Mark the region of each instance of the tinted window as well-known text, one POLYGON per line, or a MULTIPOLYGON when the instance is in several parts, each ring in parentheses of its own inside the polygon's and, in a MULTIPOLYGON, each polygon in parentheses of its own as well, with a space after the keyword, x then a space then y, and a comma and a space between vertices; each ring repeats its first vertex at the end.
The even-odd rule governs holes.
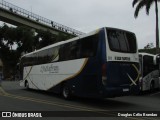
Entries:
POLYGON ((28 66, 35 65, 44 64, 52 62, 64 61, 83 58, 89 57, 93 57, 96 56, 98 45, 98 34, 95 35, 91 36, 74 41, 58 46, 41 51, 27 56, 23 58, 22 59, 23 66, 28 66))
POLYGON ((111 29, 107 29, 108 40, 109 42, 109 46, 112 51, 121 52, 131 53, 135 53, 137 50, 136 42, 136 38, 134 34, 132 33, 120 30, 111 29))
POLYGON ((142 55, 139 55, 139 61, 140 69, 141 75, 143 71, 142 70, 142 55))
POLYGON ((59 53, 60 57, 59 61, 71 60, 76 59, 84 58, 88 57, 92 57, 96 56, 98 45, 98 35, 94 35, 92 36, 88 36, 90 37, 83 38, 79 40, 68 43, 61 46, 60 47, 59 53))
POLYGON ((149 56, 145 55, 143 57, 143 76, 145 76, 151 72, 157 69, 158 71, 158 65, 154 65, 153 60, 153 56, 149 56))
POLYGON ((91 57, 95 56, 97 51, 98 45, 98 35, 93 35, 95 36, 92 36, 85 38, 82 39, 80 44, 81 46, 81 57, 91 57))

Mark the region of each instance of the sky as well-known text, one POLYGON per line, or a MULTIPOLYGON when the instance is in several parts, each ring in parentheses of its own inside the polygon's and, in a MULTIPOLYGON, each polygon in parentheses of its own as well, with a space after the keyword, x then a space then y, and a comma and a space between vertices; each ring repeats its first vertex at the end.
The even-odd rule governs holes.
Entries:
MULTIPOLYGON (((155 45, 155 5, 151 6, 150 14, 151 15, 147 16, 144 8, 141 10, 137 19, 134 18, 134 14, 135 8, 132 7, 132 1, 134 0, 4 0, 22 8, 32 12, 46 18, 56 22, 83 32, 87 33, 102 27, 111 27, 118 28, 130 31, 135 33, 137 38, 138 44, 139 49, 143 48, 149 43, 153 43, 154 47, 155 45)), ((160 2, 158 5, 160 10, 160 4, 160 2)), ((160 15, 160 11, 159 12, 159 17, 160 15)))

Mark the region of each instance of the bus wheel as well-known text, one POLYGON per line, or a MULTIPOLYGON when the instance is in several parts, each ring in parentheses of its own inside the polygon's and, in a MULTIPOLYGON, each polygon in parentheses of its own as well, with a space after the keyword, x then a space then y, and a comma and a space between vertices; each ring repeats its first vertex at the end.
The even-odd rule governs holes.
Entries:
POLYGON ((71 99, 71 93, 70 88, 66 85, 68 84, 64 84, 62 90, 62 94, 63 98, 67 99, 67 100, 71 99))
POLYGON ((154 89, 154 82, 152 81, 150 85, 150 91, 152 92, 154 89))
POLYGON ((27 80, 25 83, 25 86, 28 90, 29 88, 29 84, 27 80))

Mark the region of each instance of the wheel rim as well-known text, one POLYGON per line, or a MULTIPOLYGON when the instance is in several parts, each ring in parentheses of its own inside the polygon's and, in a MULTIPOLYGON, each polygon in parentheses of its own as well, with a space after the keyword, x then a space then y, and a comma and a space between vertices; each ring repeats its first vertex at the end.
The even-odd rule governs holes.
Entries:
POLYGON ((68 98, 69 96, 69 91, 68 87, 64 87, 63 92, 63 94, 64 98, 68 98))
POLYGON ((26 87, 28 90, 29 86, 29 83, 27 81, 26 83, 26 87))
POLYGON ((153 91, 154 87, 153 83, 151 83, 150 88, 151 91, 153 91))

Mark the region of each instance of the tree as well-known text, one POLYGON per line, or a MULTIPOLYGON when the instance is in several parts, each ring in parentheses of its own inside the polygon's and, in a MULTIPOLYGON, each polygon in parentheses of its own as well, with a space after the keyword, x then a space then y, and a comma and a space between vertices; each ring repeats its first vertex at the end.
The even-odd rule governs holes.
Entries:
POLYGON ((156 54, 156 48, 151 48, 149 49, 140 49, 137 51, 141 52, 153 54, 156 54))
POLYGON ((32 51, 34 47, 33 42, 34 44, 34 32, 32 32, 30 28, 19 26, 21 27, 10 27, 5 24, 4 25, 0 27, 0 56, 4 66, 4 73, 3 73, 5 78, 10 78, 15 75, 15 70, 17 62, 18 62, 22 52, 30 52, 32 51))
POLYGON ((57 35, 52 34, 50 31, 37 30, 37 35, 35 36, 35 40, 36 44, 35 45, 37 49, 40 49, 41 48, 55 43, 58 42, 62 41, 67 40, 73 37, 74 36, 68 35, 66 35, 62 33, 60 33, 57 35))
POLYGON ((2 46, 6 46, 10 49, 12 49, 13 44, 14 46, 14 41, 15 37, 14 34, 15 36, 14 32, 14 28, 10 27, 8 27, 5 23, 2 28, 1 26, 1 46, 4 45, 2 46))
POLYGON ((155 3, 155 7, 156 19, 156 52, 159 53, 159 29, 158 24, 159 26, 158 19, 158 2, 160 2, 160 0, 133 0, 132 4, 133 6, 134 7, 137 3, 136 9, 134 14, 135 18, 137 18, 139 13, 139 10, 143 8, 144 7, 146 7, 146 14, 149 15, 149 13, 151 5, 155 3))
POLYGON ((47 46, 56 42, 60 42, 60 41, 69 39, 72 36, 68 36, 63 34, 55 35, 48 31, 44 31, 38 30, 37 33, 31 29, 27 27, 23 26, 14 27, 10 27, 5 24, 2 26, 0 26, 0 57, 2 60, 4 67, 4 78, 10 78, 15 75, 15 69, 20 57, 21 57, 22 53, 32 52, 33 51, 41 48, 47 46))
POLYGON ((17 45, 17 49, 15 49, 21 53, 24 52, 26 53, 27 52, 31 52, 35 50, 37 48, 34 46, 37 46, 35 45, 39 43, 35 42, 35 34, 30 28, 22 26, 20 26, 16 28, 15 31, 15 35, 16 33, 15 38, 15 44, 17 45))
POLYGON ((56 36, 49 31, 37 30, 37 35, 35 37, 37 43, 38 41, 38 44, 36 44, 36 48, 39 49, 46 46, 50 45, 57 42, 56 40, 56 36))
POLYGON ((144 49, 150 49, 154 48, 154 47, 153 43, 148 43, 145 47, 144 45, 144 49))

